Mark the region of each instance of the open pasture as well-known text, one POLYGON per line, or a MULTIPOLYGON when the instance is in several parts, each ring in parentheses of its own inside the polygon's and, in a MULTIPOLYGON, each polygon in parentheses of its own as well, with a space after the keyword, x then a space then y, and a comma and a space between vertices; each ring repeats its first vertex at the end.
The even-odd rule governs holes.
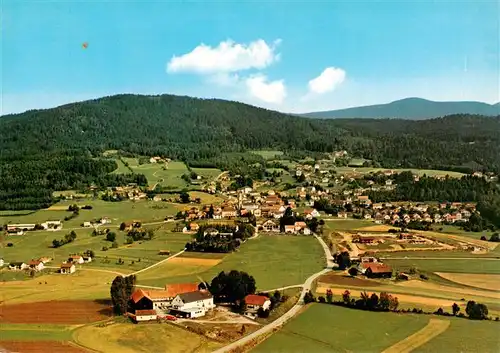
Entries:
POLYGON ((58 341, 43 340, 39 341, 31 341, 21 340, 17 341, 13 340, 0 340, 0 349, 6 349, 11 352, 30 353, 50 352, 53 353, 88 353, 88 351, 84 349, 74 345, 68 342, 58 341))
POLYGON ((325 223, 323 227, 324 231, 349 231, 358 230, 362 228, 371 227, 375 224, 370 221, 365 220, 351 219, 331 218, 325 220, 325 223))
POLYGON ((380 352, 424 327, 428 321, 428 317, 421 315, 397 315, 390 313, 379 313, 349 309, 332 305, 320 304, 313 304, 297 317, 288 323, 280 330, 255 348, 251 352, 313 352, 317 353, 326 352, 380 352), (340 324, 334 326, 335 322, 340 324))
POLYGON ((326 274, 319 277, 317 281, 321 286, 321 283, 327 284, 331 284, 341 286, 352 287, 350 286, 361 287, 376 287, 381 285, 379 282, 372 280, 355 277, 347 276, 347 275, 331 272, 326 274))
POLYGON ((438 272, 437 275, 450 281, 454 282, 468 286, 491 290, 500 291, 500 275, 488 274, 480 274, 458 273, 450 273, 438 272))
POLYGON ((51 274, 21 281, 14 281, 0 282, 0 287, 2 306, 10 305, 11 304, 49 301, 54 300, 97 300, 108 299, 110 286, 117 273, 87 269, 82 269, 70 275, 51 274))
POLYGON ((0 323, 31 324, 40 324, 44 323, 53 324, 84 324, 98 321, 106 319, 110 317, 112 313, 110 305, 91 300, 58 300, 56 301, 50 301, 2 305, 2 315, 0 319, 0 323))
POLYGON ((52 206, 52 210, 48 209, 42 210, 27 214, 3 216, 0 213, 0 224, 17 223, 41 223, 48 220, 59 220, 63 221, 63 228, 59 233, 63 232, 70 228, 80 228, 84 221, 88 221, 97 220, 103 217, 108 217, 112 223, 104 226, 108 228, 119 227, 120 223, 125 221, 139 220, 143 222, 149 222, 162 221, 168 215, 173 215, 178 212, 180 206, 168 203, 148 201, 136 201, 108 202, 96 199, 88 199, 79 201, 69 200, 61 201, 52 206), (71 205, 76 203, 80 206, 88 205, 93 207, 91 210, 87 210, 81 209, 78 216, 68 221, 64 221, 64 218, 71 215, 71 212, 65 211, 71 205))
POLYGON ((412 353, 456 352, 469 352, 496 353, 500 351, 500 342, 498 334, 498 322, 478 321, 455 318, 447 318, 451 323, 448 329, 438 336, 417 348, 412 353))
POLYGON ((187 353, 194 352, 198 353, 211 352, 221 345, 204 337, 168 323, 159 325, 146 323, 135 325, 128 323, 116 323, 108 326, 102 327, 95 325, 86 326, 76 330, 73 336, 75 341, 79 344, 93 350, 105 353, 110 353, 119 352, 124 353, 173 352, 171 353, 183 352, 187 353))
POLYGON ((254 150, 249 152, 262 156, 264 159, 268 160, 272 160, 278 158, 284 154, 282 151, 274 150, 254 150))
MULTIPOLYGON (((143 279, 143 275, 147 276, 148 270, 138 275, 138 283, 142 285, 163 286, 167 283, 179 283, 199 280, 199 276, 204 280, 209 281, 221 271, 229 271, 234 269, 247 272, 256 278, 258 290, 265 290, 292 285, 302 284, 307 277, 323 268, 325 261, 323 251, 317 240, 312 237, 302 236, 268 236, 262 235, 257 238, 249 240, 245 243, 236 252, 226 255, 222 262, 204 271, 192 275, 171 277, 166 274, 155 279, 143 279)), ((191 253, 194 258, 198 253, 191 253)))
MULTIPOLYGON (((421 271, 430 272, 470 273, 477 274, 500 274, 500 261, 495 259, 471 258, 447 258, 443 256, 442 258, 437 257, 428 259, 407 257, 407 259, 392 259, 388 257, 383 261, 389 264, 398 271, 407 271, 411 268, 416 268, 421 271)), ((414 255, 418 257, 418 253, 414 255)))

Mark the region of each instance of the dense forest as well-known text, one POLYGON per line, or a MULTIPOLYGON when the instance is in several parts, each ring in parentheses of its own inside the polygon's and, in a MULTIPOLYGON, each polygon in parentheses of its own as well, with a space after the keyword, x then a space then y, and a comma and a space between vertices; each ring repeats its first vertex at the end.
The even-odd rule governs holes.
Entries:
MULTIPOLYGON (((241 171, 254 163, 258 157, 249 157, 244 152, 250 149, 279 149, 292 154, 304 151, 313 153, 347 150, 350 154, 372 160, 374 164, 389 168, 400 167, 457 170, 467 172, 474 170, 500 172, 500 117, 489 117, 458 115, 423 121, 351 119, 326 120, 297 117, 234 102, 167 95, 155 96, 119 95, 84 102, 65 105, 54 109, 29 111, 25 113, 0 117, 0 209, 36 209, 52 203, 52 190, 75 188, 93 185, 100 187, 117 185, 129 182, 146 184, 144 176, 131 175, 119 176, 108 174, 117 167, 115 161, 102 159, 102 152, 111 148, 138 155, 156 155, 183 160, 193 166, 213 166, 241 171)), ((253 173, 263 173, 262 168, 256 168, 253 173)))

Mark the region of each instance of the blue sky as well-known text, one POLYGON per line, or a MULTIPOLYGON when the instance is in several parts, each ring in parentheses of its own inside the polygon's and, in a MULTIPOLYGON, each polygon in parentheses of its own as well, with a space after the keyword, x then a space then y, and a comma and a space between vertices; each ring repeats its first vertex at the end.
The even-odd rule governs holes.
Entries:
POLYGON ((70 102, 119 93, 159 94, 166 93, 237 100, 281 111, 302 112, 389 102, 397 99, 415 96, 436 100, 476 100, 494 103, 499 101, 499 57, 500 9, 497 1, 255 1, 141 1, 38 1, 2 0, 1 50, 2 114, 37 108, 47 108, 70 102), (88 43, 88 49, 81 48, 84 42, 88 43))

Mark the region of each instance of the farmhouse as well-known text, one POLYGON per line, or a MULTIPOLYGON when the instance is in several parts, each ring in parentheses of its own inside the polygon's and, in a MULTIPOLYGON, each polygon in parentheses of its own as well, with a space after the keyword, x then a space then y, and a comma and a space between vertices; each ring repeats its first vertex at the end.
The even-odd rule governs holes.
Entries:
POLYGON ((308 228, 306 223, 304 222, 295 222, 294 226, 295 228, 295 232, 298 233, 306 235, 310 235, 311 233, 310 229, 308 228))
POLYGON ((320 213, 315 209, 306 209, 304 212, 306 219, 312 219, 314 217, 319 217, 320 215, 320 213))
POLYGON ((392 277, 392 269, 389 265, 378 263, 366 263, 368 264, 363 264, 366 266, 365 275, 370 278, 388 278, 392 277))
POLYGON ((338 212, 337 217, 340 218, 347 218, 348 214, 345 212, 338 212))
POLYGON ((271 220, 268 220, 262 224, 262 227, 263 231, 268 232, 279 232, 280 230, 279 224, 278 224, 271 220))
POLYGON ((176 296, 172 302, 172 308, 171 313, 182 316, 188 318, 192 318, 204 316, 208 310, 215 308, 212 295, 208 291, 200 290, 191 292, 179 294, 176 296))
POLYGON ((51 262, 52 260, 52 258, 48 257, 42 257, 38 259, 40 261, 45 264, 51 262))
POLYGON ((375 244, 377 243, 377 239, 375 237, 363 236, 358 235, 353 237, 353 243, 370 244, 375 244))
POLYGON ((285 233, 290 234, 294 234, 295 232, 295 226, 293 225, 285 225, 284 227, 285 233))
POLYGON ((78 255, 70 255, 69 259, 68 257, 68 262, 82 264, 85 262, 82 256, 78 255))
POLYGON ((26 263, 22 262, 13 262, 9 264, 9 269, 12 270, 23 270, 28 268, 28 265, 26 263))
POLYGON ((92 257, 87 255, 83 255, 82 258, 84 262, 84 263, 88 263, 92 262, 92 257))
POLYGON ((271 303, 270 299, 266 296, 250 294, 251 295, 247 295, 244 299, 246 306, 246 310, 245 314, 256 314, 258 310, 262 308, 262 310, 269 310, 271 303))
POLYGON ((137 289, 131 296, 132 307, 136 310, 168 310, 172 304, 172 300, 179 294, 198 290, 199 286, 195 283, 184 283, 180 284, 171 284, 166 286, 165 290, 151 290, 147 291, 142 289, 137 289))
POLYGON ((50 221, 50 220, 41 224, 42 227, 46 230, 58 230, 62 229, 62 222, 58 220, 56 220, 50 221))
POLYGON ((15 231, 19 230, 24 231, 34 230, 36 225, 34 224, 8 224, 7 227, 7 231, 15 231))
POLYGON ((44 263, 38 260, 31 260, 28 264, 29 268, 34 270, 36 271, 40 271, 44 269, 44 263))
POLYGON ((156 311, 152 310, 136 310, 134 315, 132 316, 136 322, 148 321, 155 320, 157 319, 157 315, 156 311))
POLYGON ((76 270, 76 268, 74 264, 72 263, 62 263, 60 267, 60 273, 63 274, 71 274, 75 272, 76 270))

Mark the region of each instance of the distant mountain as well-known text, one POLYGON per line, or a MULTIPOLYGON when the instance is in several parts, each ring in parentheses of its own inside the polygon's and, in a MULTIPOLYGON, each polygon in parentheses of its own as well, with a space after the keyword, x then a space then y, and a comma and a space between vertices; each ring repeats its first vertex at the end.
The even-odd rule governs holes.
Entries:
POLYGON ((413 120, 418 120, 434 118, 455 114, 477 114, 487 116, 496 116, 500 115, 500 103, 492 105, 486 103, 470 101, 444 102, 439 102, 427 100, 419 98, 405 98, 407 99, 398 100, 387 104, 383 104, 350 108, 337 110, 306 113, 301 115, 306 117, 323 118, 395 118, 413 120))

